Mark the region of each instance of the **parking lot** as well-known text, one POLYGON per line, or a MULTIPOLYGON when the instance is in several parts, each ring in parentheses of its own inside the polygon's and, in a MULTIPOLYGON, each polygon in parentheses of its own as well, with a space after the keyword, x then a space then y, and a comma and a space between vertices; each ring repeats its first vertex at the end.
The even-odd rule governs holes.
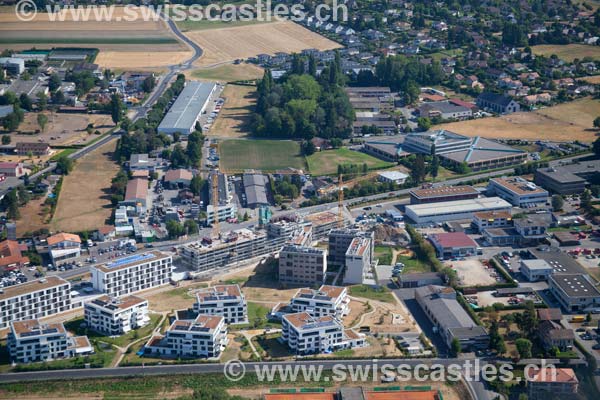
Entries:
POLYGON ((486 266, 482 260, 476 259, 463 259, 465 260, 451 261, 446 261, 444 264, 454 269, 457 273, 461 286, 469 287, 472 286, 483 286, 495 284, 503 279, 498 276, 497 271, 492 267, 486 266))

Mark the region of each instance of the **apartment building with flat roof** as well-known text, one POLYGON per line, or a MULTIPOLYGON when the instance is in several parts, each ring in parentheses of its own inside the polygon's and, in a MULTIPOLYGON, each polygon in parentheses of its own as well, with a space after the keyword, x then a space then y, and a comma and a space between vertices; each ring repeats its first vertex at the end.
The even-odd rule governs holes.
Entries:
POLYGON ((476 227, 478 232, 483 233, 484 230, 492 228, 503 228, 512 227, 513 222, 511 213, 507 211, 488 211, 484 212, 477 212, 473 214, 472 224, 476 227))
POLYGON ((93 347, 86 336, 73 337, 69 335, 62 323, 43 323, 36 319, 30 319, 21 321, 13 321, 10 325, 10 331, 7 337, 7 343, 11 361, 18 363, 26 363, 40 361, 49 361, 94 353, 93 347))
POLYGON ((356 229, 345 229, 334 229, 329 233, 328 250, 328 265, 332 267, 344 267, 346 264, 346 254, 350 245, 355 237, 365 237, 374 239, 374 234, 371 232, 367 232, 356 229))
POLYGON ((299 285, 310 286, 321 285, 325 282, 327 266, 327 250, 318 248, 288 244, 283 247, 279 255, 279 283, 286 285, 299 285))
POLYGON ((196 301, 193 306, 194 312, 200 315, 207 315, 220 316, 224 317, 227 324, 237 324, 248 323, 248 319, 247 304, 244 295, 238 284, 234 285, 218 285, 196 291, 196 301))
POLYGON ((316 317, 331 315, 341 320, 344 316, 348 314, 350 310, 349 305, 350 301, 348 297, 347 288, 343 287, 327 285, 323 285, 317 290, 306 288, 299 289, 291 300, 290 305, 291 312, 295 313, 302 312, 308 312, 311 316, 316 317))
POLYGON ((62 278, 55 276, 50 276, 45 278, 33 280, 22 284, 6 287, 0 289, 0 329, 9 327, 10 323, 16 321, 34 319, 45 317, 59 313, 65 312, 71 309, 71 284, 62 278))
POLYGON ((509 202, 514 206, 524 208, 528 208, 545 206, 548 201, 549 194, 548 191, 520 177, 501 177, 490 179, 487 188, 488 195, 497 196, 509 202))
POLYGON ((348 348, 362 347, 368 345, 364 335, 357 333, 351 329, 345 330, 342 324, 339 320, 332 316, 313 317, 307 312, 299 312, 301 313, 288 314, 284 315, 282 321, 282 333, 281 340, 286 343, 292 352, 299 355, 314 354, 335 351, 348 348))
POLYGON ((227 328, 224 317, 220 316, 199 315, 193 320, 175 320, 166 331, 164 335, 153 335, 144 348, 145 354, 156 356, 162 356, 172 358, 218 358, 228 343, 227 334, 227 328))
POLYGON ((344 275, 344 284, 362 284, 371 270, 373 263, 373 256, 374 244, 371 237, 355 237, 350 244, 346 252, 345 259, 345 263, 346 269, 344 275))
POLYGON ((172 257, 164 253, 157 251, 153 251, 139 254, 135 254, 120 258, 104 264, 96 265, 91 267, 92 279, 92 284, 95 289, 113 297, 118 297, 170 283, 173 268, 172 261, 172 257))
POLYGON ((140 328, 147 325, 150 321, 148 314, 148 301, 142 298, 133 295, 117 298, 104 295, 100 297, 84 303, 84 317, 88 327, 93 330, 109 336, 116 336, 125 334, 132 330, 140 328))

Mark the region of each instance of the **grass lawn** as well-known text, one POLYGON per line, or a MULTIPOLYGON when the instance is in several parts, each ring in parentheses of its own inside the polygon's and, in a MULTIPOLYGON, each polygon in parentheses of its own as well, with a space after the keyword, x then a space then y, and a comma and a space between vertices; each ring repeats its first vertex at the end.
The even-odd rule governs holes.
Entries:
POLYGON ((388 246, 375 246, 374 251, 375 255, 374 253, 375 258, 379 259, 379 264, 384 265, 389 265, 391 264, 393 255, 392 254, 392 248, 388 246))
POLYGON ((281 324, 279 322, 271 321, 267 320, 267 315, 270 311, 270 308, 258 303, 247 301, 248 315, 249 324, 231 325, 230 324, 230 328, 241 329, 254 328, 258 329, 267 328, 281 328, 281 324))
POLYGON ((431 272, 432 270, 430 266, 415 258, 404 256, 398 255, 396 262, 401 262, 405 264, 405 266, 402 271, 402 273, 414 273, 431 272))
POLYGON ((225 81, 227 82, 245 80, 254 80, 262 77, 264 72, 263 69, 253 64, 240 64, 236 65, 230 64, 226 64, 211 68, 204 68, 198 69, 192 72, 192 76, 195 78, 204 79, 214 81, 225 81))
POLYGON ((384 287, 376 288, 366 285, 356 285, 349 288, 349 293, 351 296, 358 297, 375 300, 383 302, 387 302, 391 303, 395 301, 389 289, 384 287))
POLYGON ((90 340, 96 339, 102 342, 121 347, 125 347, 130 343, 140 338, 150 335, 160 320, 161 316, 156 314, 150 314, 150 321, 148 325, 139 329, 131 331, 124 335, 118 337, 114 337, 105 336, 96 332, 80 327, 81 323, 84 322, 84 318, 78 318, 65 323, 67 330, 71 331, 78 335, 87 335, 90 340))
POLYGON ((233 170, 258 169, 266 172, 291 167, 301 169, 306 169, 306 165, 304 157, 300 153, 300 146, 299 142, 284 140, 226 140, 220 143, 220 164, 224 170, 233 170))
POLYGON ((87 363, 93 368, 108 367, 117 354, 116 349, 113 348, 112 345, 99 343, 94 345, 95 353, 89 356, 73 357, 74 358, 56 360, 47 362, 38 362, 26 364, 18 364, 14 369, 14 371, 38 371, 47 370, 70 369, 79 369, 84 368, 87 363))
POLYGON ((328 150, 314 153, 314 154, 307 157, 308 166, 310 171, 313 175, 325 175, 336 174, 338 165, 353 164, 362 165, 366 163, 369 170, 392 167, 394 164, 380 160, 365 153, 350 150, 346 148, 339 148, 341 149, 328 150))
POLYGON ((586 57, 591 57, 597 60, 600 59, 600 47, 596 46, 579 44, 569 44, 567 45, 542 45, 532 46, 532 52, 537 55, 543 55, 549 57, 553 54, 566 61, 571 62, 576 58, 582 59, 586 57))

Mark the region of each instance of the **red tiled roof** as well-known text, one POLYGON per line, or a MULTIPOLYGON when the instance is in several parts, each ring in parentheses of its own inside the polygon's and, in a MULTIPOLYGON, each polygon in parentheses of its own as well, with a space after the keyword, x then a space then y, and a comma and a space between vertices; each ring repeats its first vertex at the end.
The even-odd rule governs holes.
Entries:
POLYGON ((65 241, 72 241, 74 242, 81 243, 81 240, 79 236, 74 234, 68 233, 66 233, 62 232, 64 233, 59 233, 51 236, 47 238, 47 241, 48 245, 52 245, 65 241))
POLYGON ((540 369, 530 369, 526 372, 528 373, 527 380, 535 382, 548 382, 571 383, 577 383, 578 380, 573 369, 567 368, 556 368, 555 373, 552 368, 546 368, 542 370, 540 369))

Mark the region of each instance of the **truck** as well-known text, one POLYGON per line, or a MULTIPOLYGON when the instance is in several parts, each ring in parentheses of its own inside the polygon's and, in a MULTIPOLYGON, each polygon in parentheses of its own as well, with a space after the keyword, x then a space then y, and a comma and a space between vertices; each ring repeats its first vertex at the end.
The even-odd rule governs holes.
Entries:
POLYGON ((585 320, 585 316, 579 315, 577 315, 572 317, 570 322, 579 323, 584 322, 585 320))

